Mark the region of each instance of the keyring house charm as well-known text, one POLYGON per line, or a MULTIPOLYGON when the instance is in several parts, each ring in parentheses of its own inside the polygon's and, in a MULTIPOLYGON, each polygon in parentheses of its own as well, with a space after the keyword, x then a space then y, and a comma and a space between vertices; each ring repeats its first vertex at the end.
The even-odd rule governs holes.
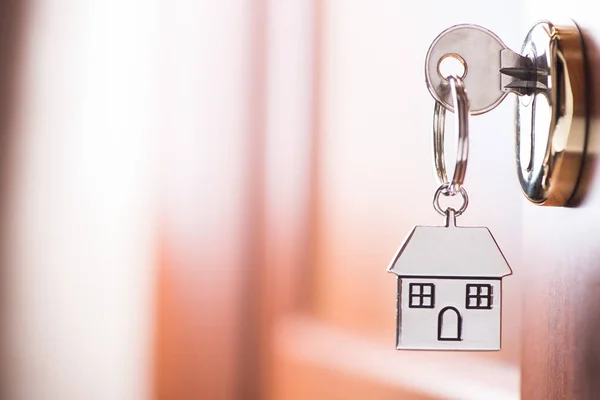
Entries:
POLYGON ((456 227, 454 210, 448 209, 446 226, 418 226, 414 228, 387 269, 398 276, 397 321, 397 349, 446 350, 499 350, 501 331, 501 279, 512 272, 489 230, 484 227, 456 227))
POLYGON ((444 112, 440 106, 435 105, 433 135, 434 164, 437 176, 441 183, 434 195, 433 205, 435 210, 446 218, 445 226, 418 226, 413 229, 390 263, 388 271, 397 275, 398 284, 397 307, 397 349, 430 350, 499 350, 501 345, 501 279, 512 272, 488 228, 482 227, 456 227, 456 217, 463 214, 470 201, 463 185, 468 164, 469 136, 468 121, 470 105, 463 79, 455 74, 443 78, 449 89, 455 115, 456 130, 458 134, 456 159, 453 175, 447 174, 444 152, 444 112), (461 195, 463 204, 457 209, 440 207, 441 195, 448 197, 461 195))

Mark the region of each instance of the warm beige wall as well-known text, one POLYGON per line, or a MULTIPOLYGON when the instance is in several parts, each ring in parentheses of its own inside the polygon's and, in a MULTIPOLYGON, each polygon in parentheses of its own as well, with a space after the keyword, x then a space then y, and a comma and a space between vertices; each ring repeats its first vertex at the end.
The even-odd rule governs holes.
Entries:
MULTIPOLYGON (((250 151, 261 128, 251 114, 266 100, 265 203, 285 216, 301 212, 306 175, 297 176, 285 167, 310 141, 288 139, 312 128, 311 58, 312 10, 272 0, 272 16, 292 23, 270 21, 267 45, 268 73, 266 88, 256 83, 252 38, 261 21, 253 20, 251 1, 82 1, 36 0, 27 9, 21 78, 5 232, 7 253, 3 261, 6 307, 3 316, 6 399, 133 400, 151 398, 154 281, 157 247, 157 177, 164 180, 164 238, 170 239, 171 303, 165 307, 166 347, 166 386, 236 396, 235 380, 245 372, 236 363, 244 324, 252 324, 252 316, 240 315, 249 244, 255 231, 248 206, 250 151), (288 175, 289 190, 269 186, 288 175), (262 100, 254 97, 255 91, 264 91, 262 100)), ((436 33, 456 22, 477 22, 497 32, 512 48, 518 48, 523 31, 514 26, 515 10, 505 2, 492 6, 473 1, 450 5, 436 1, 409 5, 395 1, 335 1, 323 2, 323 48, 318 68, 322 94, 319 121, 319 234, 318 265, 301 270, 302 277, 315 270, 320 317, 342 328, 363 329, 368 337, 393 346, 394 279, 384 269, 397 246, 412 224, 434 224, 440 221, 429 203, 436 185, 431 170, 430 132, 432 101, 424 85, 422 66, 425 51, 436 33)), ((473 202, 460 223, 490 226, 518 273, 521 198, 512 162, 512 112, 510 99, 494 112, 472 120, 472 156, 466 184, 473 202)), ((516 364, 518 322, 504 325, 511 340, 506 352, 508 361, 516 364)), ((509 321, 518 321, 517 298, 508 304, 509 321)), ((285 246, 268 253, 285 261, 285 246)), ((516 280, 507 282, 507 290, 516 293, 516 280)))

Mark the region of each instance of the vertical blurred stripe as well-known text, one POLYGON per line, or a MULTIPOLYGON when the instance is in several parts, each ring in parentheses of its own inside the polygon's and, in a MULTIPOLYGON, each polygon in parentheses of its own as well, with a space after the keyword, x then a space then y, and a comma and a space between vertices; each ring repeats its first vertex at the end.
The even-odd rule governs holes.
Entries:
POLYGON ((161 245, 156 324, 155 399, 219 399, 252 398, 252 383, 242 379, 245 374, 256 370, 256 365, 244 363, 249 372, 241 369, 244 354, 251 358, 254 333, 249 321, 254 319, 254 299, 247 295, 254 278, 248 272, 255 259, 253 244, 259 229, 251 212, 256 206, 255 178, 260 146, 260 116, 253 114, 260 110, 261 98, 255 94, 261 83, 256 80, 254 46, 255 28, 253 18, 262 11, 250 0, 194 1, 173 0, 161 4, 160 66, 161 70, 160 123, 162 149, 161 162, 161 202, 160 227, 161 245))
POLYGON ((61 1, 57 0, 31 0, 24 22, 25 42, 22 49, 23 62, 18 82, 17 108, 3 228, 3 313, 2 317, 4 373, 2 399, 43 399, 130 400, 150 398, 152 294, 155 268, 156 216, 157 40, 157 8, 154 0, 61 1))
MULTIPOLYGON (((16 111, 18 110, 19 82, 23 74, 23 44, 29 4, 27 0, 1 1, 0 4, 0 61, 0 206, 0 226, 4 227, 7 223, 8 196, 10 192, 10 184, 13 179, 12 175, 14 158, 13 153, 15 134, 16 111)), ((10 356, 8 343, 10 338, 7 330, 3 328, 8 322, 6 316, 8 312, 7 301, 9 297, 8 289, 11 284, 8 280, 8 262, 6 254, 8 247, 7 238, 10 232, 3 228, 0 232, 0 392, 0 398, 9 399, 9 373, 13 368, 13 363, 10 356)))
MULTIPOLYGON (((320 25, 323 2, 319 0, 268 0, 266 44, 265 164, 264 169, 265 188, 264 201, 264 239, 262 245, 262 262, 259 269, 261 277, 257 292, 261 300, 260 336, 261 399, 278 399, 278 389, 282 384, 285 372, 281 367, 277 345, 275 340, 284 320, 296 312, 306 313, 312 307, 310 296, 313 277, 313 252, 316 241, 315 222, 318 146, 318 116, 320 111, 319 68, 320 25)), ((300 377, 295 377, 299 385, 303 384, 300 377)))

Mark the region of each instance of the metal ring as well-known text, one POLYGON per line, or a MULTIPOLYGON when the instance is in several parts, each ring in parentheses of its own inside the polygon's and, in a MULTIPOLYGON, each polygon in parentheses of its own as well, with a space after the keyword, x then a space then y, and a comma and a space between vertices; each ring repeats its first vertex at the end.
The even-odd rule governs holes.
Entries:
MULTIPOLYGON (((433 202, 434 209, 441 215, 446 216, 447 209, 443 211, 439 203, 440 195, 444 194, 446 196, 454 196, 450 190, 450 183, 445 182, 436 191, 434 195, 433 202)), ((466 190, 462 186, 458 192, 462 196, 463 200, 463 204, 459 209, 455 211, 455 216, 461 216, 468 207, 469 199, 466 190)))
POLYGON ((434 165, 439 183, 442 184, 449 183, 448 189, 451 195, 456 195, 461 189, 465 178, 468 159, 468 128, 469 104, 463 80, 455 76, 449 76, 447 79, 450 87, 455 111, 455 129, 457 133, 457 149, 456 162, 451 182, 448 181, 444 151, 444 142, 445 120, 446 109, 437 101, 434 108, 433 129, 434 165))

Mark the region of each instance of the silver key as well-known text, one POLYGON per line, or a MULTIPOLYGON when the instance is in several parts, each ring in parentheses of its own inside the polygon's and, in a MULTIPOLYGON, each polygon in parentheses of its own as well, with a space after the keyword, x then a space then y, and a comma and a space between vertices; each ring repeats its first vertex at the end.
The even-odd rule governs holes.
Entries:
POLYGON ((448 110, 453 111, 451 95, 448 83, 441 71, 445 62, 452 61, 461 64, 464 71, 462 78, 469 95, 470 111, 471 115, 478 115, 489 111, 496 107, 506 96, 510 92, 521 94, 526 94, 532 87, 536 87, 536 74, 529 59, 518 54, 509 49, 494 33, 480 26, 468 24, 454 26, 444 31, 434 40, 427 53, 425 65, 425 72, 427 85, 432 96, 448 110))

